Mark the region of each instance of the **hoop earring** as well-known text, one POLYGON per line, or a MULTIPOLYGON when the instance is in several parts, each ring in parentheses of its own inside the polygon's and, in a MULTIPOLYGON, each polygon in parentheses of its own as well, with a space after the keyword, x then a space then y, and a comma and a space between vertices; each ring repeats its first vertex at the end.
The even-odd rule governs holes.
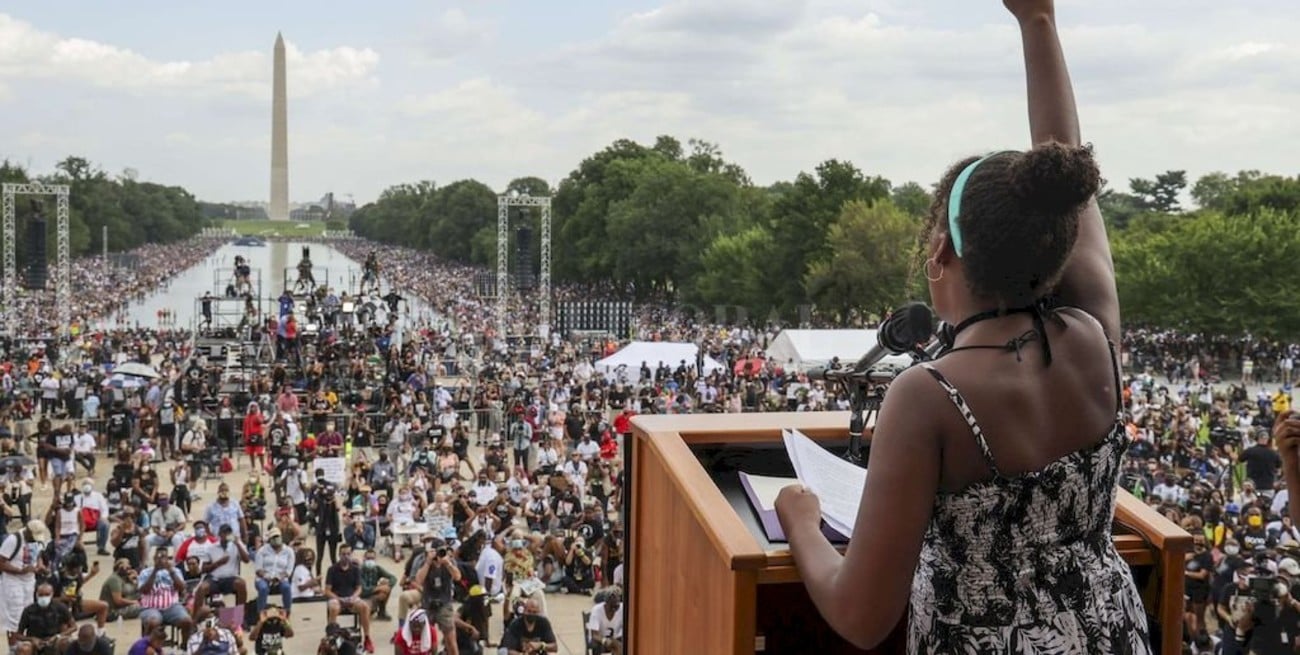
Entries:
POLYGON ((925 261, 924 268, 925 268, 924 273, 926 279, 930 282, 938 282, 943 278, 944 272, 944 266, 933 257, 931 257, 925 261), (939 266, 939 274, 932 276, 931 273, 931 264, 935 264, 939 266))

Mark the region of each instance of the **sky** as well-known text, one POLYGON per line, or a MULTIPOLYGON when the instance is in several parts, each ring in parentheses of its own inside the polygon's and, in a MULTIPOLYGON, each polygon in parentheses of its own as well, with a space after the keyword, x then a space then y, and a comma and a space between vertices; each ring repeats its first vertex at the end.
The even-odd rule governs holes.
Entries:
MULTIPOLYGON (((512 178, 532 175, 557 183, 586 158, 620 137, 651 144, 660 133, 715 142, 760 185, 789 179, 829 158, 848 159, 870 174, 931 185, 952 161, 969 154, 1028 145, 1023 69, 1015 23, 998 0, 407 0, 184 3, 138 0, 129 3, 51 0, 0 4, 0 156, 43 174, 68 155, 84 156, 114 175, 133 168, 142 180, 181 185, 208 201, 265 200, 269 195, 272 44, 281 31, 288 46, 290 197, 296 202, 316 200, 329 191, 365 204, 391 184, 475 178, 499 190, 512 178)), ((1289 0, 1057 0, 1058 22, 1077 92, 1085 141, 1092 142, 1111 186, 1181 168, 1193 179, 1208 172, 1253 169, 1293 176, 1293 150, 1300 141, 1300 4, 1289 0)))

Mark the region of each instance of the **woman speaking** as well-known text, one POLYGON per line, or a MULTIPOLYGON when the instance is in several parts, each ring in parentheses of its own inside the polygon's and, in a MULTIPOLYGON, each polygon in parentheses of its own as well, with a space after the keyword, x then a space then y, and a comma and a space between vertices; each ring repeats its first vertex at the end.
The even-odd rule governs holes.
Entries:
POLYGON ((1125 448, 1115 344, 1120 334, 1119 308, 1107 236, 1094 196, 1102 182, 1090 150, 1082 147, 1073 92, 1058 38, 1052 0, 1004 0, 1021 27, 1026 68, 1032 150, 998 152, 957 162, 941 180, 927 223, 925 272, 935 310, 953 328, 946 352, 932 364, 910 368, 893 382, 873 432, 870 469, 852 540, 843 556, 821 535, 819 500, 799 485, 782 490, 776 506, 799 571, 817 608, 835 631, 859 647, 874 647, 890 633, 908 607, 910 653, 1149 653, 1146 616, 1128 567, 1113 547, 1111 533, 1117 477, 1125 448))

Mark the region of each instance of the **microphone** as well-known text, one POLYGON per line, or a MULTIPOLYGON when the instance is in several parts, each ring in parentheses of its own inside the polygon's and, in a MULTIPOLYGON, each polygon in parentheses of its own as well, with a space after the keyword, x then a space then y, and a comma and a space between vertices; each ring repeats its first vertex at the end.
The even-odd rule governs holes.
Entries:
POLYGON ((828 381, 869 377, 872 367, 887 356, 906 353, 915 353, 921 350, 922 345, 930 341, 934 332, 932 310, 923 303, 913 302, 901 307, 884 320, 877 331, 877 342, 850 368, 835 368, 819 367, 808 370, 808 379, 828 381))

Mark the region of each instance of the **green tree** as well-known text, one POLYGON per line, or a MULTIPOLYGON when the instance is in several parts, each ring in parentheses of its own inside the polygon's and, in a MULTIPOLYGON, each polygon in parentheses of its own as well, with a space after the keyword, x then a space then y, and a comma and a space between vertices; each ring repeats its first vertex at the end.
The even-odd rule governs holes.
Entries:
POLYGON ((662 154, 627 139, 621 139, 586 159, 561 182, 553 198, 553 273, 557 280, 584 281, 612 279, 618 249, 611 243, 606 228, 611 204, 627 197, 635 190, 640 161, 649 158, 665 158, 662 154))
POLYGON ((497 196, 487 185, 474 180, 461 180, 450 184, 438 190, 421 209, 428 222, 428 243, 433 252, 450 260, 468 262, 471 258, 472 239, 482 228, 497 223, 497 196))
POLYGON ((700 256, 701 272, 692 280, 689 296, 692 302, 705 306, 739 306, 745 308, 750 316, 761 318, 769 313, 773 305, 770 291, 766 286, 765 268, 776 249, 776 243, 765 225, 753 225, 739 232, 718 234, 704 249, 700 256))
POLYGON ((1294 293, 1288 271, 1300 257, 1300 214, 1264 209, 1252 214, 1228 214, 1206 210, 1175 221, 1145 221, 1112 238, 1118 287, 1127 320, 1143 324, 1217 334, 1240 334, 1245 332, 1268 337, 1293 339, 1300 335, 1300 296, 1294 293))
POLYGON ((1097 196, 1098 205, 1104 219, 1111 225, 1118 229, 1123 229, 1135 218, 1148 211, 1146 202, 1138 196, 1122 192, 1109 188, 1104 188, 1097 196))
POLYGON ((830 253, 812 263, 806 281, 809 294, 817 303, 820 309, 832 311, 843 325, 854 314, 884 315, 908 300, 909 280, 912 274, 919 244, 917 236, 921 223, 918 218, 902 210, 888 200, 871 202, 853 200, 846 203, 836 221, 831 225, 827 238, 830 253))
POLYGON ((766 269, 768 287, 781 313, 790 316, 798 305, 808 300, 804 282, 811 263, 827 256, 827 235, 831 225, 839 216, 845 203, 855 200, 870 202, 889 197, 890 183, 879 177, 867 177, 851 163, 832 159, 818 165, 814 175, 800 173, 789 190, 775 198, 769 220, 769 228, 776 243, 781 244, 766 269))
POLYGON ((538 177, 530 176, 513 179, 506 187, 506 194, 513 191, 523 195, 538 196, 545 196, 550 195, 551 191, 548 182, 538 177))
POLYGON ((919 184, 914 182, 908 182, 892 189, 890 197, 896 207, 913 217, 922 218, 929 213, 932 200, 932 195, 919 184))
POLYGON ((673 292, 700 272, 700 243, 710 243, 716 234, 731 232, 746 218, 736 215, 740 205, 740 188, 725 173, 699 171, 689 164, 657 157, 639 161, 636 176, 636 186, 628 196, 611 204, 607 230, 612 243, 621 244, 613 272, 615 282, 632 282, 640 296, 652 291, 673 292))
POLYGON ((1154 180, 1135 178, 1130 180, 1130 189, 1133 194, 1141 199, 1145 210, 1166 213, 1176 213, 1180 211, 1179 196, 1187 184, 1186 171, 1178 170, 1158 174, 1154 180))

